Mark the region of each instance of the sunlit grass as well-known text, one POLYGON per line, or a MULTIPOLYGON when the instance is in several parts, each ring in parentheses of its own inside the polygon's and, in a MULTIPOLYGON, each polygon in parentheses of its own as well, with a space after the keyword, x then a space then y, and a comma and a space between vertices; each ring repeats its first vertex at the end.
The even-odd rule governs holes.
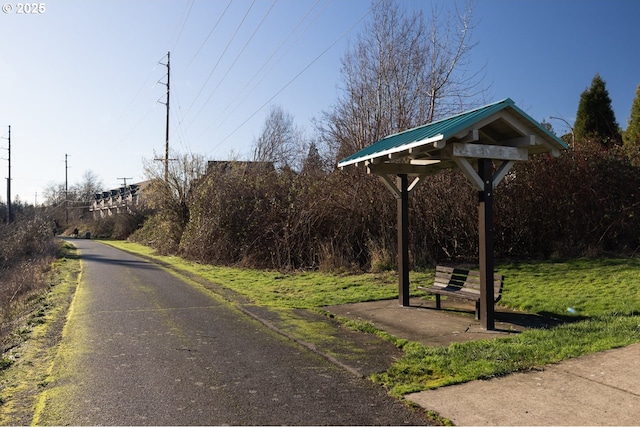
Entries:
POLYGON ((549 330, 531 330, 506 338, 455 343, 447 347, 430 347, 415 343, 410 343, 404 346, 405 355, 387 371, 373 376, 373 380, 385 385, 393 394, 399 396, 412 392, 479 379, 485 379, 518 371, 534 369, 544 365, 591 353, 627 345, 640 341, 640 316, 609 315, 564 324, 549 330))
MULTIPOLYGON (((349 303, 397 298, 397 276, 392 272, 376 274, 335 274, 316 272, 303 272, 285 273, 270 271, 206 265, 188 261, 178 257, 156 255, 150 248, 134 243, 118 241, 108 241, 107 243, 115 247, 145 255, 161 262, 165 262, 246 296, 253 302, 261 305, 284 308, 310 308, 349 303)), ((428 275, 420 274, 423 278, 428 275)))
POLYGON ((505 290, 501 304, 527 312, 538 313, 572 314, 586 316, 593 316, 620 313, 640 312, 640 258, 612 258, 591 260, 581 259, 558 262, 534 262, 502 265, 497 268, 505 277, 505 290))

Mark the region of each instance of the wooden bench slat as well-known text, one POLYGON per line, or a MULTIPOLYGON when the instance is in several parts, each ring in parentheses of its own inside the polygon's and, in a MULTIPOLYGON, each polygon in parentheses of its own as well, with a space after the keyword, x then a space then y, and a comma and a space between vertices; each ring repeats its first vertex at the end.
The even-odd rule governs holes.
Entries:
MULTIPOLYGON (((480 289, 480 272, 476 270, 467 270, 459 268, 440 266, 436 266, 436 270, 433 284, 429 287, 418 286, 419 289, 436 295, 436 307, 440 310, 440 295, 456 297, 476 301, 476 319, 479 315, 480 289)), ((502 275, 494 273, 494 301, 496 302, 500 300, 504 279, 502 275)))

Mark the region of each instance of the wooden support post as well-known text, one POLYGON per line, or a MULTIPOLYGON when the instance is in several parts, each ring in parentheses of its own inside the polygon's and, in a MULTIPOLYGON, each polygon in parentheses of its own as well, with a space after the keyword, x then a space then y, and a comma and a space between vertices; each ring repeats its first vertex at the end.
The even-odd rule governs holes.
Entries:
POLYGON ((484 189, 479 192, 479 253, 480 275, 480 314, 481 326, 487 330, 495 330, 494 307, 494 253, 493 219, 492 204, 493 196, 492 161, 489 159, 480 159, 478 162, 478 173, 484 184, 484 189))
POLYGON ((400 192, 397 202, 397 216, 398 238, 398 277, 399 303, 403 306, 407 307, 410 305, 409 301, 410 297, 409 278, 409 268, 408 239, 409 235, 408 228, 408 177, 405 173, 397 176, 397 185, 400 192))

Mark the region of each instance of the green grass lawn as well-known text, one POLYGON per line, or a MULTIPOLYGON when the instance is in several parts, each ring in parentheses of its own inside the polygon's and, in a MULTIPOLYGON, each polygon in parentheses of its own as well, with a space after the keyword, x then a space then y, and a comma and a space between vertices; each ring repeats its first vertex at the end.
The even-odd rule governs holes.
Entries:
MULTIPOLYGON (((395 341, 404 349, 404 356, 385 372, 374 375, 371 379, 384 385, 396 396, 431 388, 531 369, 577 356, 640 342, 640 259, 632 258, 532 262, 497 265, 497 271, 506 277, 501 305, 528 312, 572 320, 550 329, 529 330, 511 337, 452 344, 447 347, 428 347, 415 342, 395 341)), ((198 275, 247 297, 256 304, 279 308, 318 308, 322 306, 393 298, 397 298, 397 279, 395 273, 350 275, 307 272, 284 274, 277 272, 202 265, 173 257, 155 255, 152 249, 132 243, 108 241, 111 245, 148 256, 198 275)), ((412 283, 428 283, 433 274, 413 272, 411 276, 412 283)))
MULTIPOLYGON (((199 264, 178 257, 156 255, 153 249, 134 243, 119 241, 103 241, 118 248, 144 255, 198 275, 206 279, 230 289, 247 297, 257 304, 281 308, 313 308, 332 305, 397 298, 397 277, 395 273, 367 274, 332 274, 316 272, 302 272, 286 274, 275 271, 256 270, 199 264)), ((428 280, 429 274, 415 273, 422 280, 428 280)))
POLYGON ((579 259, 561 262, 538 262, 498 265, 499 272, 505 275, 505 292, 501 304, 527 312, 538 313, 570 314, 567 309, 572 308, 575 315, 596 316, 623 313, 640 312, 640 258, 615 258, 591 260, 579 259))

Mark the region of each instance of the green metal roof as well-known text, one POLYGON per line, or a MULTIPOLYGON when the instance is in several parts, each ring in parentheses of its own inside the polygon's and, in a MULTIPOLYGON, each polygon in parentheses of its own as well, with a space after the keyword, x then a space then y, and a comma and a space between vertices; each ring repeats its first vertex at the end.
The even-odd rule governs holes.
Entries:
POLYGON ((508 98, 497 102, 444 119, 388 136, 346 158, 339 162, 338 167, 343 167, 400 152, 416 147, 441 141, 445 141, 480 122, 503 110, 509 110, 516 114, 523 123, 546 141, 547 145, 559 150, 568 148, 567 144, 550 132, 543 126, 517 107, 511 99, 508 98))

